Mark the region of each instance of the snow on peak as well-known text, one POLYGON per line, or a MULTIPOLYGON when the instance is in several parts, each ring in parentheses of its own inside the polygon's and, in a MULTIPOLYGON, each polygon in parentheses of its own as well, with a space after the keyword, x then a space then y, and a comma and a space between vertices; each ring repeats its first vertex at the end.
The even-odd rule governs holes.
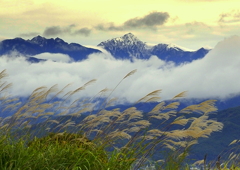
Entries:
POLYGON ((55 41, 58 43, 60 43, 65 42, 63 40, 57 37, 56 39, 55 37, 55 41))
POLYGON ((133 44, 140 41, 140 40, 131 33, 127 33, 129 34, 125 34, 124 36, 112 39, 113 41, 117 42, 121 42, 125 44, 133 44))
POLYGON ((194 51, 196 50, 189 49, 175 44, 171 43, 169 44, 167 44, 167 49, 171 49, 172 48, 178 51, 182 50, 183 51, 194 51))
POLYGON ((135 47, 142 50, 146 51, 156 49, 156 48, 164 50, 173 50, 180 51, 193 52, 197 50, 195 50, 189 49, 172 43, 166 44, 168 43, 163 43, 155 44, 143 42, 131 33, 128 33, 124 35, 123 36, 107 40, 107 41, 102 42, 97 46, 102 46, 103 48, 107 47, 108 49, 113 48, 115 49, 116 47, 121 48, 125 48, 125 46, 128 50, 129 46, 131 48, 135 47))
POLYGON ((44 44, 42 43, 46 41, 46 38, 43 37, 39 35, 35 37, 30 40, 31 43, 38 44, 44 44))
POLYGON ((138 44, 138 45, 140 44, 144 45, 145 44, 141 41, 135 36, 131 33, 130 33, 123 35, 123 36, 111 39, 100 43, 98 46, 103 46, 110 45, 110 44, 114 46, 126 46, 130 45, 130 46, 138 44))
POLYGON ((203 46, 202 48, 206 49, 207 50, 212 50, 213 48, 209 46, 203 46))
POLYGON ((131 33, 129 33, 127 34, 123 35, 125 36, 119 37, 125 40, 138 41, 140 41, 138 38, 131 33))

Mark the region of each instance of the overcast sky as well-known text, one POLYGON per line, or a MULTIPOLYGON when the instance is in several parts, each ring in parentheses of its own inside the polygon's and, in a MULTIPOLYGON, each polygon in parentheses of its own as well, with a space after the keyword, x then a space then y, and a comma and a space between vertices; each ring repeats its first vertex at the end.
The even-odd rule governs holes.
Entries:
POLYGON ((136 60, 133 62, 128 61, 116 60, 109 54, 105 53, 101 54, 91 54, 88 59, 81 62, 68 63, 72 60, 67 55, 59 54, 52 54, 46 53, 34 56, 40 58, 51 58, 57 62, 49 60, 38 64, 31 64, 25 61, 23 57, 13 59, 8 56, 0 57, 0 69, 6 69, 9 76, 6 80, 13 83, 11 94, 19 96, 25 96, 30 95, 33 90, 40 86, 45 86, 50 87, 56 84, 61 88, 70 83, 74 83, 66 90, 73 90, 83 85, 91 79, 98 79, 95 83, 91 85, 81 92, 77 97, 86 96, 93 96, 105 88, 113 89, 121 80, 126 74, 137 68, 137 72, 124 80, 113 93, 111 97, 117 97, 132 102, 136 101, 150 92, 159 89, 163 90, 160 96, 164 99, 168 99, 183 91, 188 91, 188 97, 203 98, 214 98, 219 97, 223 99, 232 95, 240 94, 240 81, 239 77, 240 69, 240 36, 232 36, 219 42, 203 59, 194 61, 192 63, 178 66, 175 66, 171 63, 165 63, 153 55, 148 61, 136 60))
POLYGON ((147 0, 131 1, 127 0, 49 0, 0 0, 1 7, 0 14, 0 40, 8 38, 22 37, 30 40, 33 36, 40 35, 50 38, 60 37, 68 42, 76 42, 85 45, 96 45, 102 41, 123 35, 129 32, 131 32, 144 42, 155 43, 172 43, 195 50, 203 46, 207 46, 214 47, 220 41, 233 35, 240 35, 240 0, 147 0))

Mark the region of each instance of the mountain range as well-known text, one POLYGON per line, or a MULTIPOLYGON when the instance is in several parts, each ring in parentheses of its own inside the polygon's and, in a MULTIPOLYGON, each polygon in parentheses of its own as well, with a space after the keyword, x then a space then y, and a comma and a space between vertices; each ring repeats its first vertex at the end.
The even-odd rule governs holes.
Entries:
MULTIPOLYGON (((109 52, 114 58, 119 59, 129 60, 133 61, 135 59, 141 59, 145 60, 150 58, 153 55, 157 56, 158 58, 167 62, 171 61, 176 64, 180 64, 193 61, 204 57, 209 51, 209 49, 201 48, 195 51, 187 50, 176 45, 170 44, 165 44, 161 43, 156 45, 150 45, 147 43, 141 41, 135 36, 131 32, 120 37, 101 42, 97 46, 102 48, 109 52)), ((21 38, 8 39, 4 40, 0 43, 0 56, 12 53, 13 52, 17 52, 17 53, 27 57, 27 60, 31 62, 38 62, 42 60, 33 57, 42 53, 59 53, 68 55, 75 61, 79 61, 87 59, 88 55, 95 53, 102 53, 102 51, 93 48, 89 48, 76 43, 70 43, 70 44, 59 38, 52 38, 48 39, 40 36, 36 36, 30 40, 25 40, 21 38)))
POLYGON ((141 41, 135 36, 131 33, 128 33, 123 36, 118 38, 114 38, 100 43, 98 46, 103 48, 110 52, 116 59, 128 59, 133 60, 134 58, 141 59, 149 59, 152 55, 156 55, 158 58, 167 62, 171 61, 177 64, 188 62, 202 58, 210 51, 209 49, 201 48, 198 50, 194 51, 183 48, 176 45, 170 44, 166 44, 160 43, 156 45, 150 45, 147 43, 141 41))

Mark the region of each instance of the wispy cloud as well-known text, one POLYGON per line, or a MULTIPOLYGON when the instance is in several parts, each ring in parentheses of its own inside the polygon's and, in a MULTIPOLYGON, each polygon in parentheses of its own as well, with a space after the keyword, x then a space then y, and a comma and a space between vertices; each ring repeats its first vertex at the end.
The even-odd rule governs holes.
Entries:
POLYGON ((239 23, 240 21, 240 10, 232 10, 228 12, 221 13, 219 16, 218 22, 221 24, 226 23, 224 24, 229 23, 239 23))
MULTIPOLYGON (((113 89, 124 76, 132 70, 137 69, 137 72, 123 81, 112 95, 112 97, 117 97, 120 99, 125 99, 131 102, 136 101, 153 90, 159 89, 163 89, 162 99, 168 99, 183 91, 188 91, 188 97, 207 98, 219 97, 224 98, 231 94, 236 94, 240 92, 240 81, 239 77, 240 67, 240 36, 233 36, 218 43, 203 59, 191 63, 175 67, 172 63, 166 63, 153 56, 148 61, 142 60, 136 60, 132 62, 125 60, 116 60, 109 54, 91 54, 88 59, 81 62, 71 63, 66 62, 67 60, 59 62, 48 61, 37 64, 30 64, 21 57, 14 59, 7 57, 0 57, 0 69, 7 69, 9 76, 7 81, 14 83, 11 93, 15 95, 29 95, 36 88, 42 85, 50 87, 55 84, 59 84, 60 89, 70 82, 74 84, 70 87, 74 89, 81 86, 88 81, 92 79, 97 79, 96 84, 91 85, 78 96, 94 96, 100 91, 105 88, 113 89)), ((46 54, 49 58, 53 58, 52 54, 46 54)), ((63 55, 60 57, 67 59, 68 56, 63 55)))
POLYGON ((189 22, 185 24, 187 27, 194 27, 192 26, 197 27, 206 27, 211 28, 206 24, 202 22, 194 21, 193 22, 189 22))
POLYGON ((185 24, 186 28, 188 29, 187 34, 193 34, 197 32, 197 31, 201 31, 205 30, 210 31, 212 28, 206 24, 202 22, 194 21, 193 22, 189 22, 185 24))

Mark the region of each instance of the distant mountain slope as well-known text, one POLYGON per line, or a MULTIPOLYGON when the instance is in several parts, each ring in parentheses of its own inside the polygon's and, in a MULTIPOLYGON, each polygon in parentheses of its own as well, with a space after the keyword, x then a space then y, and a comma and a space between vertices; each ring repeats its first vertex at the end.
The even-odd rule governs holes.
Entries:
POLYGON ((21 38, 10 39, 4 40, 0 43, 0 55, 8 54, 14 51, 18 52, 21 54, 29 56, 33 56, 39 54, 47 52, 50 53, 60 53, 69 55, 72 58, 76 61, 78 61, 86 59, 89 54, 96 53, 100 53, 102 52, 96 49, 88 48, 76 43, 71 43, 69 44, 62 40, 63 39, 57 38, 53 39, 53 38, 49 39, 39 36, 37 36, 30 40, 25 40, 21 38))
POLYGON ((209 49, 201 48, 200 49, 196 51, 186 50, 182 48, 175 45, 169 44, 163 44, 161 43, 156 45, 150 46, 148 44, 141 41, 131 33, 128 33, 123 36, 118 38, 114 38, 100 43, 98 46, 103 48, 110 52, 115 58, 120 59, 129 59, 133 60, 134 58, 143 59, 149 59, 150 55, 155 55, 162 60, 167 61, 171 61, 177 64, 180 64, 186 62, 190 62, 204 57, 209 51, 209 49))

